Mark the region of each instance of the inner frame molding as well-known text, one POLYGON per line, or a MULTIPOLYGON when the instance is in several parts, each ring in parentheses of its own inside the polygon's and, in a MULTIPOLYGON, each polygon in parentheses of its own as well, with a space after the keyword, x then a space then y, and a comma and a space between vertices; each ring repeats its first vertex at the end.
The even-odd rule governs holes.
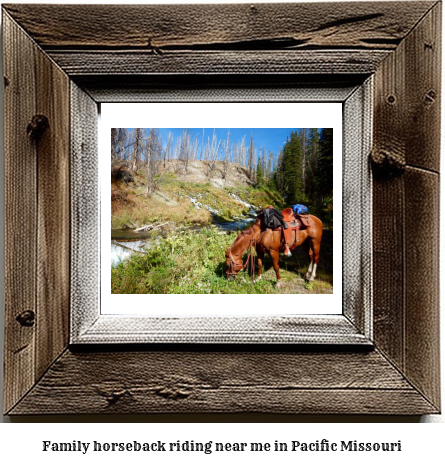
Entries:
MULTIPOLYGON (((93 128, 97 125, 97 105, 85 106, 85 98, 78 95, 78 87, 73 85, 71 91, 73 104, 71 115, 72 119, 71 200, 72 218, 77 219, 72 223, 71 276, 71 324, 70 343, 75 344, 134 343, 200 343, 349 344, 372 345, 372 188, 369 155, 372 144, 372 78, 368 78, 362 85, 331 88, 258 88, 246 90, 242 100, 257 103, 284 101, 289 102, 332 102, 343 103, 343 161, 343 264, 342 315, 311 316, 285 315, 277 316, 163 317, 111 315, 101 314, 100 289, 96 284, 100 277, 99 246, 100 209, 97 142, 93 140, 98 135, 92 130, 86 135, 83 129, 88 120, 87 126, 93 128), (90 158, 84 158, 82 148, 89 147, 90 158)), ((229 104, 237 100, 232 88, 195 89, 178 96, 178 92, 167 88, 144 94, 144 102, 220 102, 229 104)), ((126 102, 127 94, 114 95, 115 102, 126 102)))
MULTIPOLYGON (((5 231, 5 302, 4 411, 7 415, 172 413, 353 414, 417 415, 440 412, 439 315, 439 214, 441 63, 441 1, 404 1, 400 2, 360 2, 360 17, 355 2, 194 5, 59 5, 15 4, 2 6, 4 83, 5 231), (298 88, 355 88, 371 77, 369 134, 361 133, 354 142, 356 148, 369 142, 372 161, 372 256, 363 255, 363 265, 373 268, 370 293, 372 313, 344 315, 354 335, 372 339, 372 345, 350 344, 136 344, 71 344, 70 312, 73 295, 85 310, 80 334, 94 327, 98 280, 84 284, 84 295, 71 282, 75 235, 71 228, 83 228, 85 236, 93 224, 91 210, 71 207, 72 179, 81 179, 82 171, 70 173, 74 149, 81 163, 95 163, 97 106, 125 95, 125 101, 146 101, 146 94, 189 99, 203 88, 217 96, 220 88, 233 89, 237 100, 264 86, 271 95, 281 88, 284 102, 298 88)), ((84 192, 76 199, 80 207, 96 197, 94 180, 85 179, 84 192)), ((358 106, 368 91, 358 89, 348 98, 358 106)), ((351 303, 357 303, 362 297, 349 296, 351 303)), ((94 261, 83 255, 84 266, 94 261)))

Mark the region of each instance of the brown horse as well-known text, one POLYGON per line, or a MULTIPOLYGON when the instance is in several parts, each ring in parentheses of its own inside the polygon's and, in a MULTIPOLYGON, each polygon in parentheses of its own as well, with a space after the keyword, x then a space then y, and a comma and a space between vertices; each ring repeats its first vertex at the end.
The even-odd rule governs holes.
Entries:
MULTIPOLYGON (((282 240, 282 234, 281 230, 276 230, 266 229, 263 224, 261 219, 258 217, 253 225, 238 235, 232 246, 226 249, 226 272, 227 278, 232 279, 244 268, 242 261, 243 255, 250 246, 254 245, 256 249, 258 260, 258 276, 257 280, 261 280, 264 256, 266 252, 270 255, 275 273, 277 278, 277 287, 281 287, 281 279, 279 269, 279 253, 284 251, 284 244, 282 240)), ((309 226, 302 230, 292 231, 292 241, 287 243, 291 250, 295 249, 298 245, 303 245, 308 254, 310 262, 305 278, 309 281, 314 281, 319 258, 320 246, 323 225, 320 219, 310 214, 308 217, 309 226)))

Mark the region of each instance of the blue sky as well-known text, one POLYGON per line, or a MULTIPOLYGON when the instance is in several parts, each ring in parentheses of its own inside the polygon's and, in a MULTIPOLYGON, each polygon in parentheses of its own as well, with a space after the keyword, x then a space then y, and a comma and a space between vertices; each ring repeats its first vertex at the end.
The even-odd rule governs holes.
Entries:
MULTIPOLYGON (((250 142, 250 135, 253 134, 253 138, 256 149, 266 146, 266 152, 272 151, 276 155, 283 147, 287 138, 296 128, 217 128, 215 129, 218 140, 226 139, 228 130, 230 131, 231 142, 240 142, 245 134, 247 147, 250 142)), ((203 128, 159 128, 160 132, 162 136, 164 147, 167 141, 169 132, 172 132, 175 141, 179 137, 183 129, 188 129, 191 135, 192 141, 198 134, 198 141, 202 141, 203 128)), ((204 146, 208 137, 212 138, 214 128, 204 128, 204 146)))

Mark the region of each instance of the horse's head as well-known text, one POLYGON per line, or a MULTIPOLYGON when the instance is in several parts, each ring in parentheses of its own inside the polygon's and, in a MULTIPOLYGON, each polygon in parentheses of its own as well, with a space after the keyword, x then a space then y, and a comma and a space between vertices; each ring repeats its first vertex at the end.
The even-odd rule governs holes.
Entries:
POLYGON ((225 254, 226 260, 226 275, 229 280, 233 280, 237 275, 239 271, 243 268, 242 259, 239 257, 234 257, 231 252, 231 248, 227 247, 225 254))

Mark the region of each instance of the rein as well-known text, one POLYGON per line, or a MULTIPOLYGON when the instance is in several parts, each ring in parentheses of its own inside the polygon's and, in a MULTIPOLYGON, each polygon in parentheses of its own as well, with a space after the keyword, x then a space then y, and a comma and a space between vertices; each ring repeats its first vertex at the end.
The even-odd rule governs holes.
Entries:
POLYGON ((240 270, 237 271, 244 271, 248 264, 250 258, 251 271, 252 281, 254 281, 255 273, 255 256, 253 255, 253 251, 256 247, 256 239, 252 238, 249 242, 248 251, 248 255, 246 261, 244 265, 238 265, 233 258, 232 253, 230 248, 230 252, 231 268, 232 275, 234 275, 233 270, 233 266, 241 266, 240 270))

